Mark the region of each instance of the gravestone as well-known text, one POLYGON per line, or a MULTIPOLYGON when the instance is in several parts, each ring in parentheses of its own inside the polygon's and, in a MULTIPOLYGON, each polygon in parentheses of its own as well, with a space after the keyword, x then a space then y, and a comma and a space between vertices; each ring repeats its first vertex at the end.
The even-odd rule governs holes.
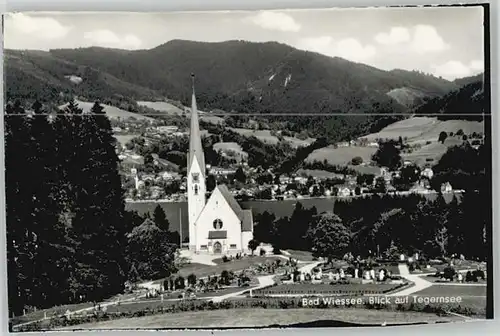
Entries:
POLYGON ((354 271, 354 278, 358 278, 359 269, 357 267, 354 271))

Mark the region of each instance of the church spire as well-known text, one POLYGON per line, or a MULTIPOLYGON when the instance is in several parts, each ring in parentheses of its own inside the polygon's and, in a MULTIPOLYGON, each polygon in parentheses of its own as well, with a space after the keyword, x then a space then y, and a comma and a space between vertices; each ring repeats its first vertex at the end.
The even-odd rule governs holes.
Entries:
POLYGON ((199 127, 199 121, 196 101, 195 92, 195 84, 194 86, 195 75, 191 73, 192 83, 192 100, 191 113, 190 134, 190 138, 188 158, 188 173, 191 169, 191 167, 195 157, 201 169, 203 175, 205 175, 205 162, 202 144, 201 139, 201 135, 199 127))

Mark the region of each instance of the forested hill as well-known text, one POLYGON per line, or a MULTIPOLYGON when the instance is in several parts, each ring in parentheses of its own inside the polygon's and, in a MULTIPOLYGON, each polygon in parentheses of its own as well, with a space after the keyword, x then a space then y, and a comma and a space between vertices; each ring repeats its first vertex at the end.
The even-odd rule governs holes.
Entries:
POLYGON ((196 73, 199 107, 208 110, 217 108, 230 112, 314 113, 331 113, 400 112, 419 102, 422 97, 437 97, 457 88, 455 83, 419 72, 402 70, 384 71, 373 67, 339 58, 328 57, 317 53, 302 51, 277 42, 257 43, 241 41, 231 41, 211 43, 174 40, 152 49, 133 51, 92 47, 88 48, 52 50, 48 52, 6 50, 6 77, 8 98, 31 98, 39 94, 45 99, 52 99, 62 93, 74 93, 91 98, 107 98, 111 96, 126 99, 147 100, 164 97, 188 103, 191 89, 190 74, 196 73))
POLYGON ((438 97, 431 99, 424 104, 415 108, 415 113, 421 115, 432 115, 439 114, 438 118, 442 120, 456 119, 477 120, 481 120, 481 114, 491 114, 491 107, 484 97, 484 90, 482 78, 481 79, 467 84, 458 89, 451 92, 441 97, 438 97))

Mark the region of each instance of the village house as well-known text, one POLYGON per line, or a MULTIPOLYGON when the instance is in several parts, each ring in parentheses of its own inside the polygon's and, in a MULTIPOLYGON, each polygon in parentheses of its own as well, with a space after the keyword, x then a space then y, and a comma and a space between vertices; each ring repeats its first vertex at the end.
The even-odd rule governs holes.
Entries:
POLYGON ((217 176, 226 176, 231 175, 236 173, 236 169, 232 168, 231 168, 212 167, 209 169, 210 174, 217 176))
POLYGON ((337 196, 342 197, 348 197, 352 195, 353 193, 352 189, 345 185, 338 187, 338 192, 337 196))
POLYGON ((428 168, 426 168, 421 172, 421 176, 425 177, 429 179, 433 179, 432 178, 434 174, 432 168, 426 167, 428 168))
POLYGON ((444 193, 449 193, 453 191, 453 189, 450 183, 448 182, 441 184, 441 192, 444 193))
POLYGON ((161 133, 168 134, 172 134, 178 131, 178 127, 176 126, 171 125, 169 126, 160 126, 156 127, 156 130, 161 133))

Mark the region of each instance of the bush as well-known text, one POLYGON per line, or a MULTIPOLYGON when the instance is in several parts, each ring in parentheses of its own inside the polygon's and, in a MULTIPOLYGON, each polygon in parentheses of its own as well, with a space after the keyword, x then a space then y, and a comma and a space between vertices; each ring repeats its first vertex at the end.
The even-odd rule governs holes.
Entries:
POLYGON ((222 258, 223 263, 224 262, 228 262, 229 260, 229 259, 225 254, 222 258))
POLYGON ((453 280, 453 279, 456 274, 456 272, 454 268, 450 266, 447 266, 443 271, 443 277, 446 279, 453 280))
POLYGON ((363 159, 359 156, 357 156, 353 158, 352 157, 351 164, 357 166, 355 165, 359 165, 363 163, 363 159))

